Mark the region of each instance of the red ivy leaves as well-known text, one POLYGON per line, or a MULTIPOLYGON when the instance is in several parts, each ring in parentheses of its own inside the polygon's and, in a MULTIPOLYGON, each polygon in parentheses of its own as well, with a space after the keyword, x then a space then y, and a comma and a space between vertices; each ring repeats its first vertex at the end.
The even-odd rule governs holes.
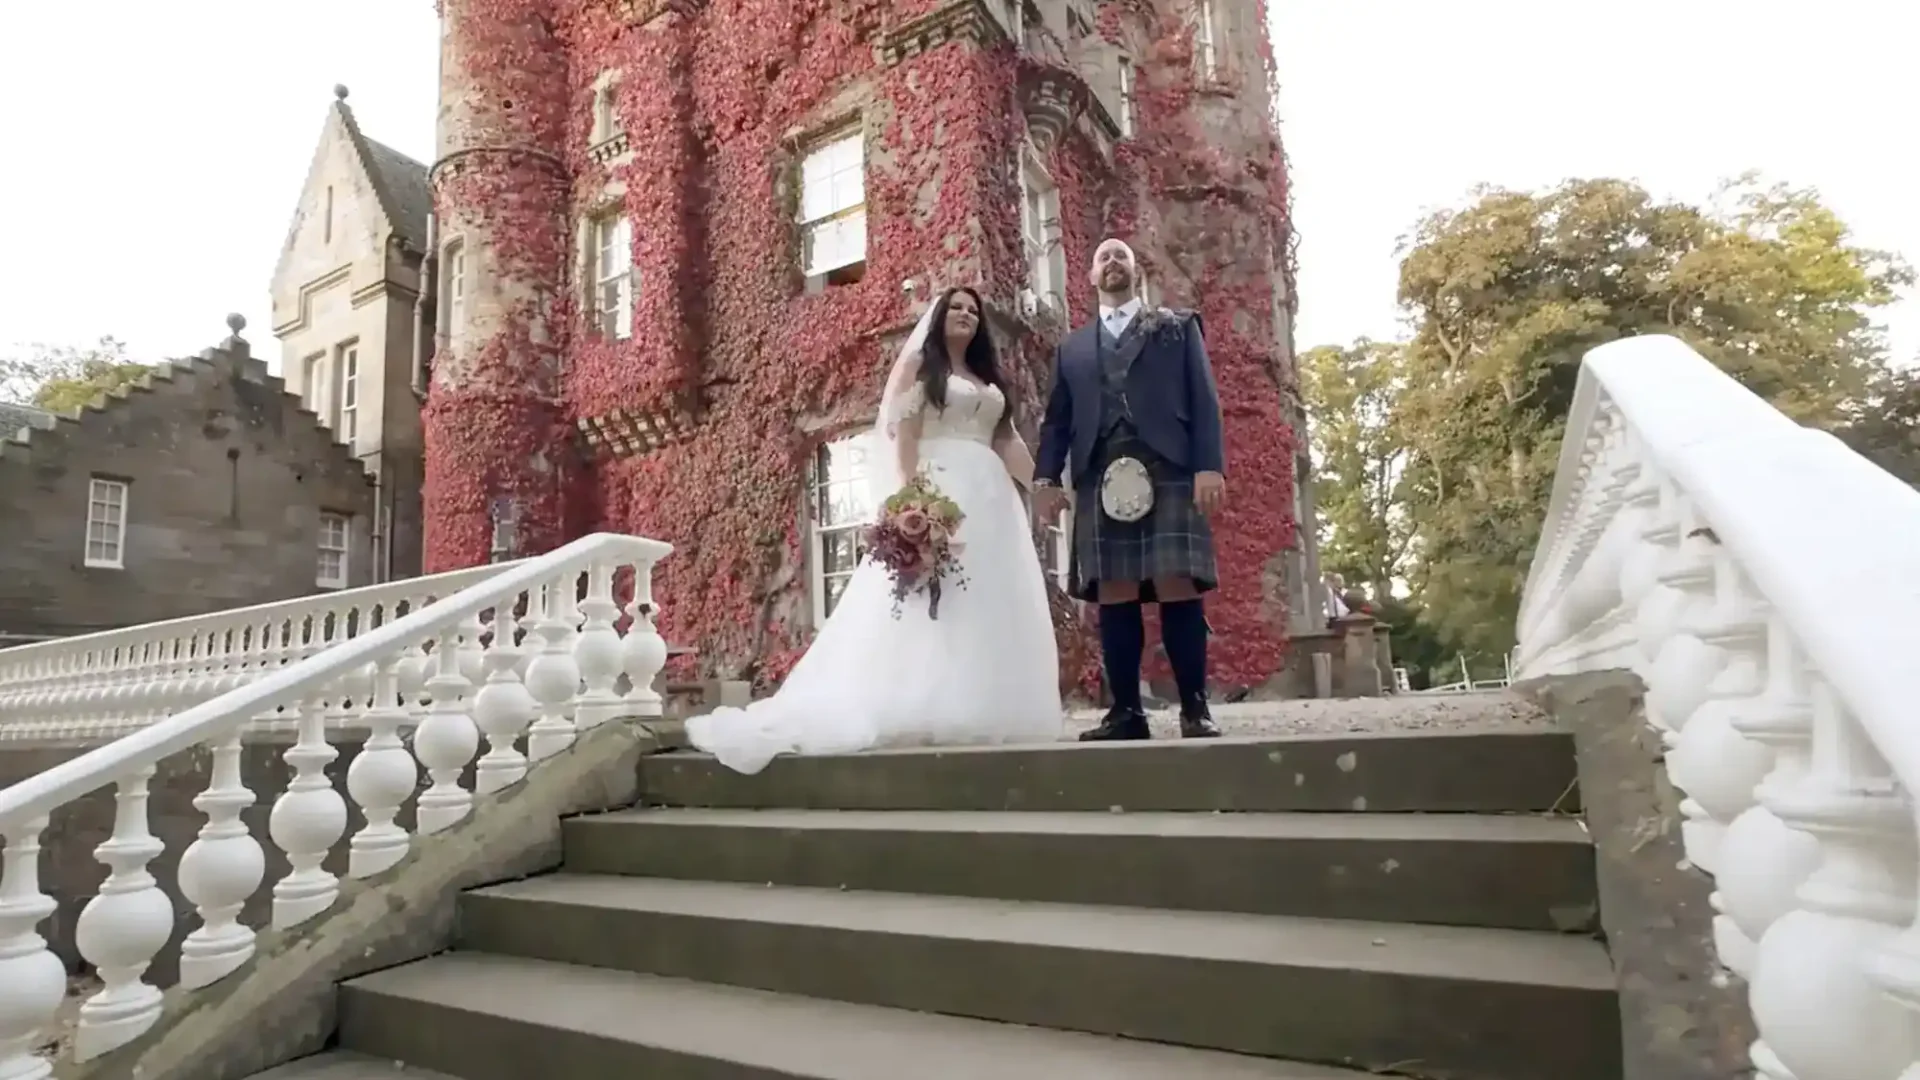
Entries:
MULTIPOLYGON (((806 467, 814 447, 867 420, 892 354, 883 337, 911 318, 899 284, 975 282, 1004 304, 1025 281, 1016 149, 1022 141, 1013 50, 950 42, 884 70, 859 26, 910 15, 852 0, 715 0, 693 17, 671 11, 638 28, 623 24, 621 0, 445 0, 450 47, 444 73, 450 99, 463 102, 448 151, 491 147, 436 175, 439 217, 485 246, 503 300, 483 312, 476 296, 469 319, 489 327, 439 362, 428 414, 428 566, 471 565, 487 556, 489 500, 516 494, 524 550, 544 550, 583 530, 606 529, 656 536, 677 545, 656 583, 669 638, 700 647, 703 667, 778 679, 810 636, 801 528, 806 467), (801 140, 853 122, 867 131, 868 268, 863 282, 801 295, 793 214, 801 140), (585 325, 574 248, 586 217, 616 209, 630 217, 638 277, 632 338, 608 341, 585 325), (573 421, 623 410, 636 415, 673 408, 693 392, 706 410, 692 442, 577 468, 573 421), (616 69, 615 111, 629 154, 606 165, 588 156, 596 79, 616 69)), ((1228 409, 1229 454, 1236 500, 1221 525, 1222 590, 1212 604, 1217 675, 1224 684, 1259 683, 1278 666, 1285 628, 1262 572, 1291 537, 1291 445, 1269 369, 1271 297, 1260 275, 1190 256, 1205 246, 1165 230, 1138 248, 1197 274, 1188 287, 1152 266, 1170 301, 1199 298, 1228 409)), ((1049 157, 1062 197, 1070 308, 1084 319, 1094 302, 1083 268, 1102 234, 1155 230, 1162 216, 1129 209, 1166 200, 1176 184, 1245 185, 1247 169, 1195 138, 1191 93, 1170 77, 1141 80, 1139 134, 1110 170, 1080 137, 1070 135, 1049 157)), ((1100 13, 1103 34, 1129 26, 1153 31, 1141 67, 1173 65, 1185 37, 1110 3, 1100 13)), ((1027 424, 1035 418, 1054 342, 1031 336, 1012 347, 1027 424)), ((1091 687, 1098 662, 1085 640, 1068 635, 1069 679, 1091 687)), ((1248 211, 1222 200, 1203 234, 1248 211)), ((1269 197, 1284 230, 1284 172, 1269 197)))

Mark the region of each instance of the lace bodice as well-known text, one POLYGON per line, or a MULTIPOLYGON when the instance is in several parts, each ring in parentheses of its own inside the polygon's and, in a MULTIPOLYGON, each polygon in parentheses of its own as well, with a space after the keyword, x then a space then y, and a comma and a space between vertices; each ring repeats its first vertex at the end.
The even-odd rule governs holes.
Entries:
POLYGON ((963 377, 949 376, 947 382, 947 402, 944 410, 928 411, 924 385, 917 380, 901 395, 890 411, 892 424, 921 413, 926 414, 921 433, 922 439, 945 438, 965 439, 989 445, 1006 404, 1005 396, 997 387, 983 386, 963 377))

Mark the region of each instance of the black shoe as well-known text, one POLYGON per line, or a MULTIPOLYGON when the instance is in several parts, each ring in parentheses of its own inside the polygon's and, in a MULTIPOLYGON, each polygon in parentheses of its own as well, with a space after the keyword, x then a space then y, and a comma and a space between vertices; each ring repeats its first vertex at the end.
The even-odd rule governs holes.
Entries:
POLYGON ((1182 738, 1213 738, 1220 737, 1222 732, 1212 718, 1205 697, 1182 704, 1180 726, 1182 738))
POLYGON ((1116 706, 1106 714, 1099 726, 1080 734, 1079 741, 1110 741, 1145 740, 1151 737, 1146 715, 1143 711, 1116 706))

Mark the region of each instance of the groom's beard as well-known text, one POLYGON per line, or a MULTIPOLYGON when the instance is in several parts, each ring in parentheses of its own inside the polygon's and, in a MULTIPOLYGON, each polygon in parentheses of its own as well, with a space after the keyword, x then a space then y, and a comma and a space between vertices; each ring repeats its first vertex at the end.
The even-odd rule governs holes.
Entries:
POLYGON ((1131 292, 1133 285, 1133 278, 1131 272, 1123 268, 1113 268, 1102 273, 1100 285, 1102 291, 1112 295, 1119 295, 1131 292))

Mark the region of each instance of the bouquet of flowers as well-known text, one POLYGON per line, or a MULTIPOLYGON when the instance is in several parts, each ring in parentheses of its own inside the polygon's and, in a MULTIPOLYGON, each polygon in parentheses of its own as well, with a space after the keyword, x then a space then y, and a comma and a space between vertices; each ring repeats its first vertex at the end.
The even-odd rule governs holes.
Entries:
POLYGON ((889 570, 893 580, 894 617, 900 617, 902 601, 913 592, 925 591, 929 598, 929 617, 936 619, 944 581, 965 585, 957 558, 962 545, 955 536, 966 515, 925 476, 915 478, 884 502, 876 521, 864 531, 869 556, 889 570))

